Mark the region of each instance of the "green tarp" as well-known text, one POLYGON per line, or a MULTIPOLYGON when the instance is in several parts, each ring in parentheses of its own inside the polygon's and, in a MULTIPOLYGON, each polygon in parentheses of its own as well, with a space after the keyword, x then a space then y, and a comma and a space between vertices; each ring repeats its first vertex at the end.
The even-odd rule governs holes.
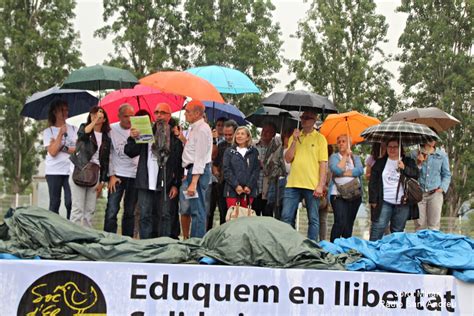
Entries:
POLYGON ((354 251, 347 254, 333 255, 323 250, 315 243, 305 238, 288 225, 272 218, 264 217, 241 218, 212 229, 201 239, 191 239, 183 242, 164 237, 145 240, 138 240, 79 226, 50 211, 35 207, 15 209, 12 216, 4 219, 8 229, 0 237, 0 253, 8 253, 23 258, 32 258, 38 256, 43 259, 130 262, 169 263, 196 263, 203 257, 213 258, 221 264, 271 267, 276 268, 309 268, 339 270, 345 270, 344 265, 358 259, 362 256, 354 251))

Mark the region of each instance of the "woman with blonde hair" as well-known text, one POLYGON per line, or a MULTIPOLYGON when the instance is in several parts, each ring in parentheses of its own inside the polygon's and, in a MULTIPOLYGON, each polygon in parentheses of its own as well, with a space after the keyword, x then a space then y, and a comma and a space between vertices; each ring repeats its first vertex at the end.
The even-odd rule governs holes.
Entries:
POLYGON ((223 160, 224 188, 224 195, 226 198, 227 207, 235 206, 239 201, 241 206, 247 207, 247 199, 243 198, 247 195, 250 205, 257 194, 257 183, 260 169, 258 157, 258 151, 252 144, 252 139, 250 131, 247 127, 242 126, 237 128, 234 134, 232 146, 226 149, 223 160))

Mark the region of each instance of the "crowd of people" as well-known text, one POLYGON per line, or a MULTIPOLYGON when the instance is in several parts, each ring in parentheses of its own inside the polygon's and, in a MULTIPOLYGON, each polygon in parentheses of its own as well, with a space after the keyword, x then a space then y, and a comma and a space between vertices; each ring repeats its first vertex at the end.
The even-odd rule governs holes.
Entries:
POLYGON ((316 241, 326 239, 328 209, 333 208, 334 223, 330 231, 330 240, 351 237, 356 217, 364 197, 364 172, 368 185, 368 201, 371 212, 370 240, 380 240, 384 234, 404 231, 406 222, 411 219, 416 220, 416 229, 439 229, 444 194, 448 189, 451 177, 447 154, 432 141, 406 154, 398 139, 390 139, 387 143, 375 143, 363 166, 361 156, 352 152, 352 138, 346 134, 338 135, 336 146, 328 145, 326 139, 315 127, 317 114, 311 111, 304 111, 300 118, 302 128, 277 134, 277 126, 270 121, 264 124, 258 141, 254 143, 250 129, 225 118, 218 119, 213 130, 206 120, 204 104, 193 99, 184 108, 184 116, 190 127, 185 131, 172 118, 170 105, 163 103, 156 104, 153 115, 142 110, 136 113, 130 104, 121 104, 118 113, 118 122, 111 124, 106 112, 98 106, 92 107, 86 120, 78 129, 66 123, 68 115, 68 103, 58 100, 50 108, 47 128, 43 132, 44 145, 47 150, 45 175, 49 191, 49 210, 59 213, 62 191, 68 219, 80 225, 91 227, 97 200, 106 185, 108 194, 104 223, 104 231, 118 233, 118 214, 123 204, 121 234, 132 237, 136 235, 137 225, 140 239, 165 236, 175 238, 203 237, 214 224, 214 211, 218 209, 220 225, 226 222, 227 209, 237 206, 254 209, 256 216, 271 216, 295 227, 297 209, 302 202, 308 213, 308 238, 316 241), (152 122, 153 142, 147 143, 138 142, 140 131, 132 126, 130 117, 147 114, 152 122), (404 198, 406 178, 417 179, 424 193, 420 203, 411 203, 404 198))

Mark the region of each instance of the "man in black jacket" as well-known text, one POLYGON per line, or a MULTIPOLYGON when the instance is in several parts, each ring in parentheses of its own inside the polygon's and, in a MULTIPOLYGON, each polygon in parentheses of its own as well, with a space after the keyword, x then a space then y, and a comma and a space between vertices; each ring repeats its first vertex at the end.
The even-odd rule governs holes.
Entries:
POLYGON ((179 232, 179 220, 177 210, 177 198, 183 172, 181 165, 183 147, 181 142, 172 131, 174 123, 171 119, 171 107, 165 103, 159 103, 154 109, 155 122, 153 126, 154 144, 137 144, 135 140, 139 137, 139 131, 132 127, 124 152, 130 157, 139 156, 139 160, 135 185, 138 190, 138 200, 140 211, 140 238, 145 239, 163 236, 178 238, 179 232))

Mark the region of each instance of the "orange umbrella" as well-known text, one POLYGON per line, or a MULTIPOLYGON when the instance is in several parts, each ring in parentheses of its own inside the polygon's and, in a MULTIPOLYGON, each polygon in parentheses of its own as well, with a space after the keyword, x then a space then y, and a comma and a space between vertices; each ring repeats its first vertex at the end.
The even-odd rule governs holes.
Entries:
POLYGON ((187 72, 173 71, 162 71, 147 76, 138 80, 141 84, 155 88, 161 91, 185 96, 202 101, 213 101, 221 103, 226 103, 216 88, 206 80, 187 72))
POLYGON ((321 126, 320 131, 327 139, 328 144, 336 144, 337 138, 340 135, 345 134, 350 136, 352 145, 353 144, 359 143, 365 140, 360 135, 362 131, 371 126, 379 124, 381 122, 377 118, 371 117, 360 113, 356 111, 351 111, 351 112, 336 114, 329 114, 321 126))

